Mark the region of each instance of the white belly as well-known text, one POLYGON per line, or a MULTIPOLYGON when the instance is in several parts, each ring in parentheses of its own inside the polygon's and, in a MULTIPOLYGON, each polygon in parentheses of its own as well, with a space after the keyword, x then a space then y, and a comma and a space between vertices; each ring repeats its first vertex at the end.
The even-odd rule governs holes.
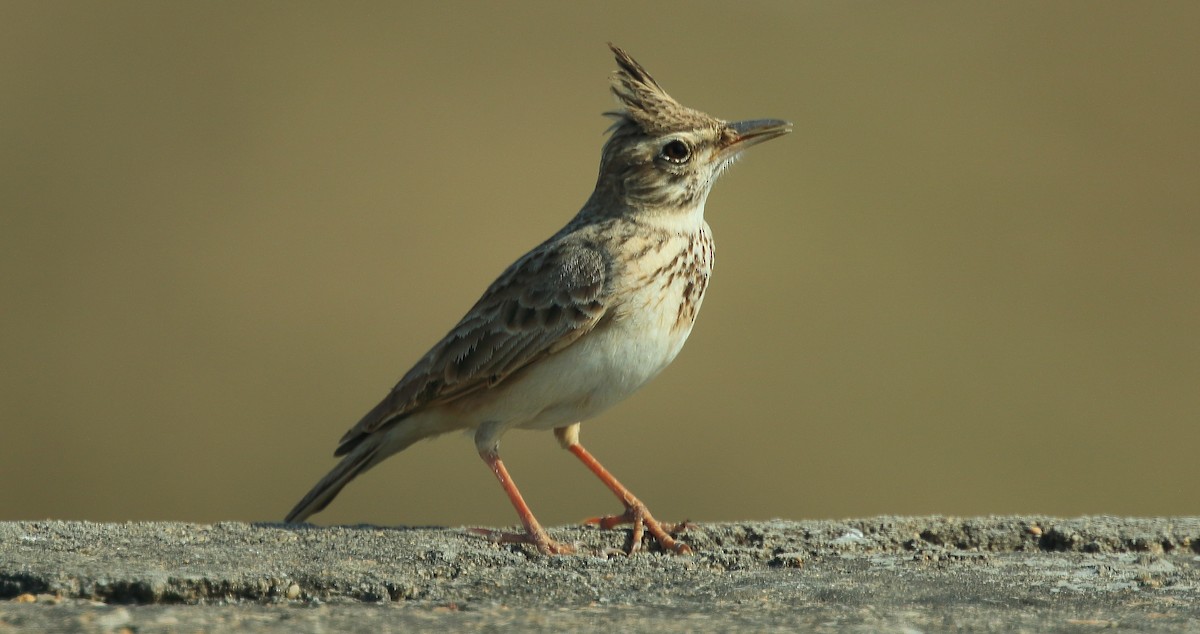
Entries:
POLYGON ((492 423, 502 428, 549 429, 572 424, 592 417, 629 396, 664 369, 677 355, 691 330, 691 326, 673 330, 669 324, 656 323, 642 315, 633 315, 588 334, 566 349, 544 358, 512 378, 509 385, 499 384, 488 397, 487 403, 474 412, 475 424, 492 423))
POLYGON ((465 421, 469 427, 484 425, 490 428, 485 435, 496 436, 506 428, 547 429, 565 426, 591 418, 634 393, 673 361, 689 336, 706 287, 712 263, 711 241, 704 225, 701 241, 677 235, 653 258, 645 258, 621 272, 628 284, 621 292, 622 300, 613 304, 600 325, 563 350, 542 358, 472 401, 469 408, 472 421, 465 421), (663 264, 671 263, 664 274, 663 264))

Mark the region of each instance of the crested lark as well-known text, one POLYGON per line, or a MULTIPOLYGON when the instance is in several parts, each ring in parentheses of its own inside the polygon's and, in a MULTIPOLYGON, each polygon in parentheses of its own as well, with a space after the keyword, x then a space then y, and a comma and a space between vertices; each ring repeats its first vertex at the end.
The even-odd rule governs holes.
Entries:
POLYGON ((666 367, 680 350, 693 327, 714 263, 711 232, 703 217, 705 201, 716 178, 748 147, 790 132, 791 124, 777 120, 727 122, 678 104, 629 54, 610 44, 619 66, 610 83, 620 106, 603 149, 595 191, 570 223, 505 270, 455 327, 407 372, 388 395, 342 437, 334 456, 345 456, 290 512, 285 521, 298 522, 323 509, 350 480, 421 439, 456 430, 474 430, 475 446, 506 492, 524 525, 524 534, 482 532, 502 542, 529 543, 545 554, 571 553, 571 547, 553 540, 533 516, 498 455, 500 437, 509 429, 553 429, 562 446, 581 460, 623 502, 625 513, 591 520, 607 529, 626 522, 633 524, 627 552, 639 549, 646 529, 666 551, 690 551, 578 443, 579 424, 630 395, 666 367))

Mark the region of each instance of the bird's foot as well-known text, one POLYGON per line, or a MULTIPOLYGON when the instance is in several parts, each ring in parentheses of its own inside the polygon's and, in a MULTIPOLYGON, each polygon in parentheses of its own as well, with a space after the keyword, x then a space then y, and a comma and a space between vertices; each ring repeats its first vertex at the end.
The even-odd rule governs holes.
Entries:
POLYGON ((693 552, 690 546, 675 539, 673 535, 692 526, 688 521, 676 524, 664 524, 654 519, 642 502, 636 500, 626 505, 626 511, 622 514, 591 518, 584 524, 595 525, 602 529, 609 530, 624 524, 630 524, 632 529, 625 552, 629 556, 642 548, 642 542, 645 531, 650 533, 664 550, 678 554, 689 554, 693 552))
POLYGON ((522 533, 512 533, 481 528, 469 528, 469 532, 479 535, 497 544, 524 544, 533 545, 542 555, 563 555, 576 553, 575 547, 552 539, 545 530, 522 533))

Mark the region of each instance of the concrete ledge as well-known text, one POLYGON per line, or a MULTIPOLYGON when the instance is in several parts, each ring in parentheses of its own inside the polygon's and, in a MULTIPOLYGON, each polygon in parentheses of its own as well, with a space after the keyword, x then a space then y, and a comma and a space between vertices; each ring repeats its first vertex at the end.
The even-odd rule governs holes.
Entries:
POLYGON ((613 626, 670 631, 740 628, 791 628, 870 631, 899 628, 928 629, 1047 630, 1108 626, 1142 631, 1200 627, 1200 518, 1031 517, 882 517, 863 520, 705 524, 688 530, 682 538, 698 552, 691 557, 645 552, 630 558, 614 554, 627 534, 583 528, 553 528, 556 538, 578 544, 580 555, 546 558, 517 546, 499 546, 458 529, 224 523, 213 525, 172 523, 0 522, 0 633, 8 626, 35 629, 214 630, 245 626, 261 631, 374 631, 426 627, 468 629, 500 627, 555 631, 613 626))

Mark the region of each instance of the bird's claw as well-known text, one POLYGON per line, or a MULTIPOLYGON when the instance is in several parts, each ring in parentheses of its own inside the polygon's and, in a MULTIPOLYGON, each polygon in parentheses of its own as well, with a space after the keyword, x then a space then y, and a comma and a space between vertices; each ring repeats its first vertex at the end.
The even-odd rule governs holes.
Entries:
POLYGON ((611 515, 592 518, 585 521, 585 525, 594 525, 604 530, 611 530, 623 524, 630 524, 632 528, 625 552, 628 556, 641 549, 644 535, 647 529, 663 549, 678 554, 689 554, 693 552, 690 546, 675 539, 673 535, 693 526, 687 521, 676 524, 663 524, 652 517, 644 504, 638 502, 626 506, 626 512, 619 515, 611 515))
POLYGON ((525 544, 534 546, 541 553, 545 555, 562 555, 573 554, 577 551, 574 546, 553 540, 544 530, 532 533, 512 533, 481 528, 469 528, 468 532, 481 536, 496 544, 525 544))

